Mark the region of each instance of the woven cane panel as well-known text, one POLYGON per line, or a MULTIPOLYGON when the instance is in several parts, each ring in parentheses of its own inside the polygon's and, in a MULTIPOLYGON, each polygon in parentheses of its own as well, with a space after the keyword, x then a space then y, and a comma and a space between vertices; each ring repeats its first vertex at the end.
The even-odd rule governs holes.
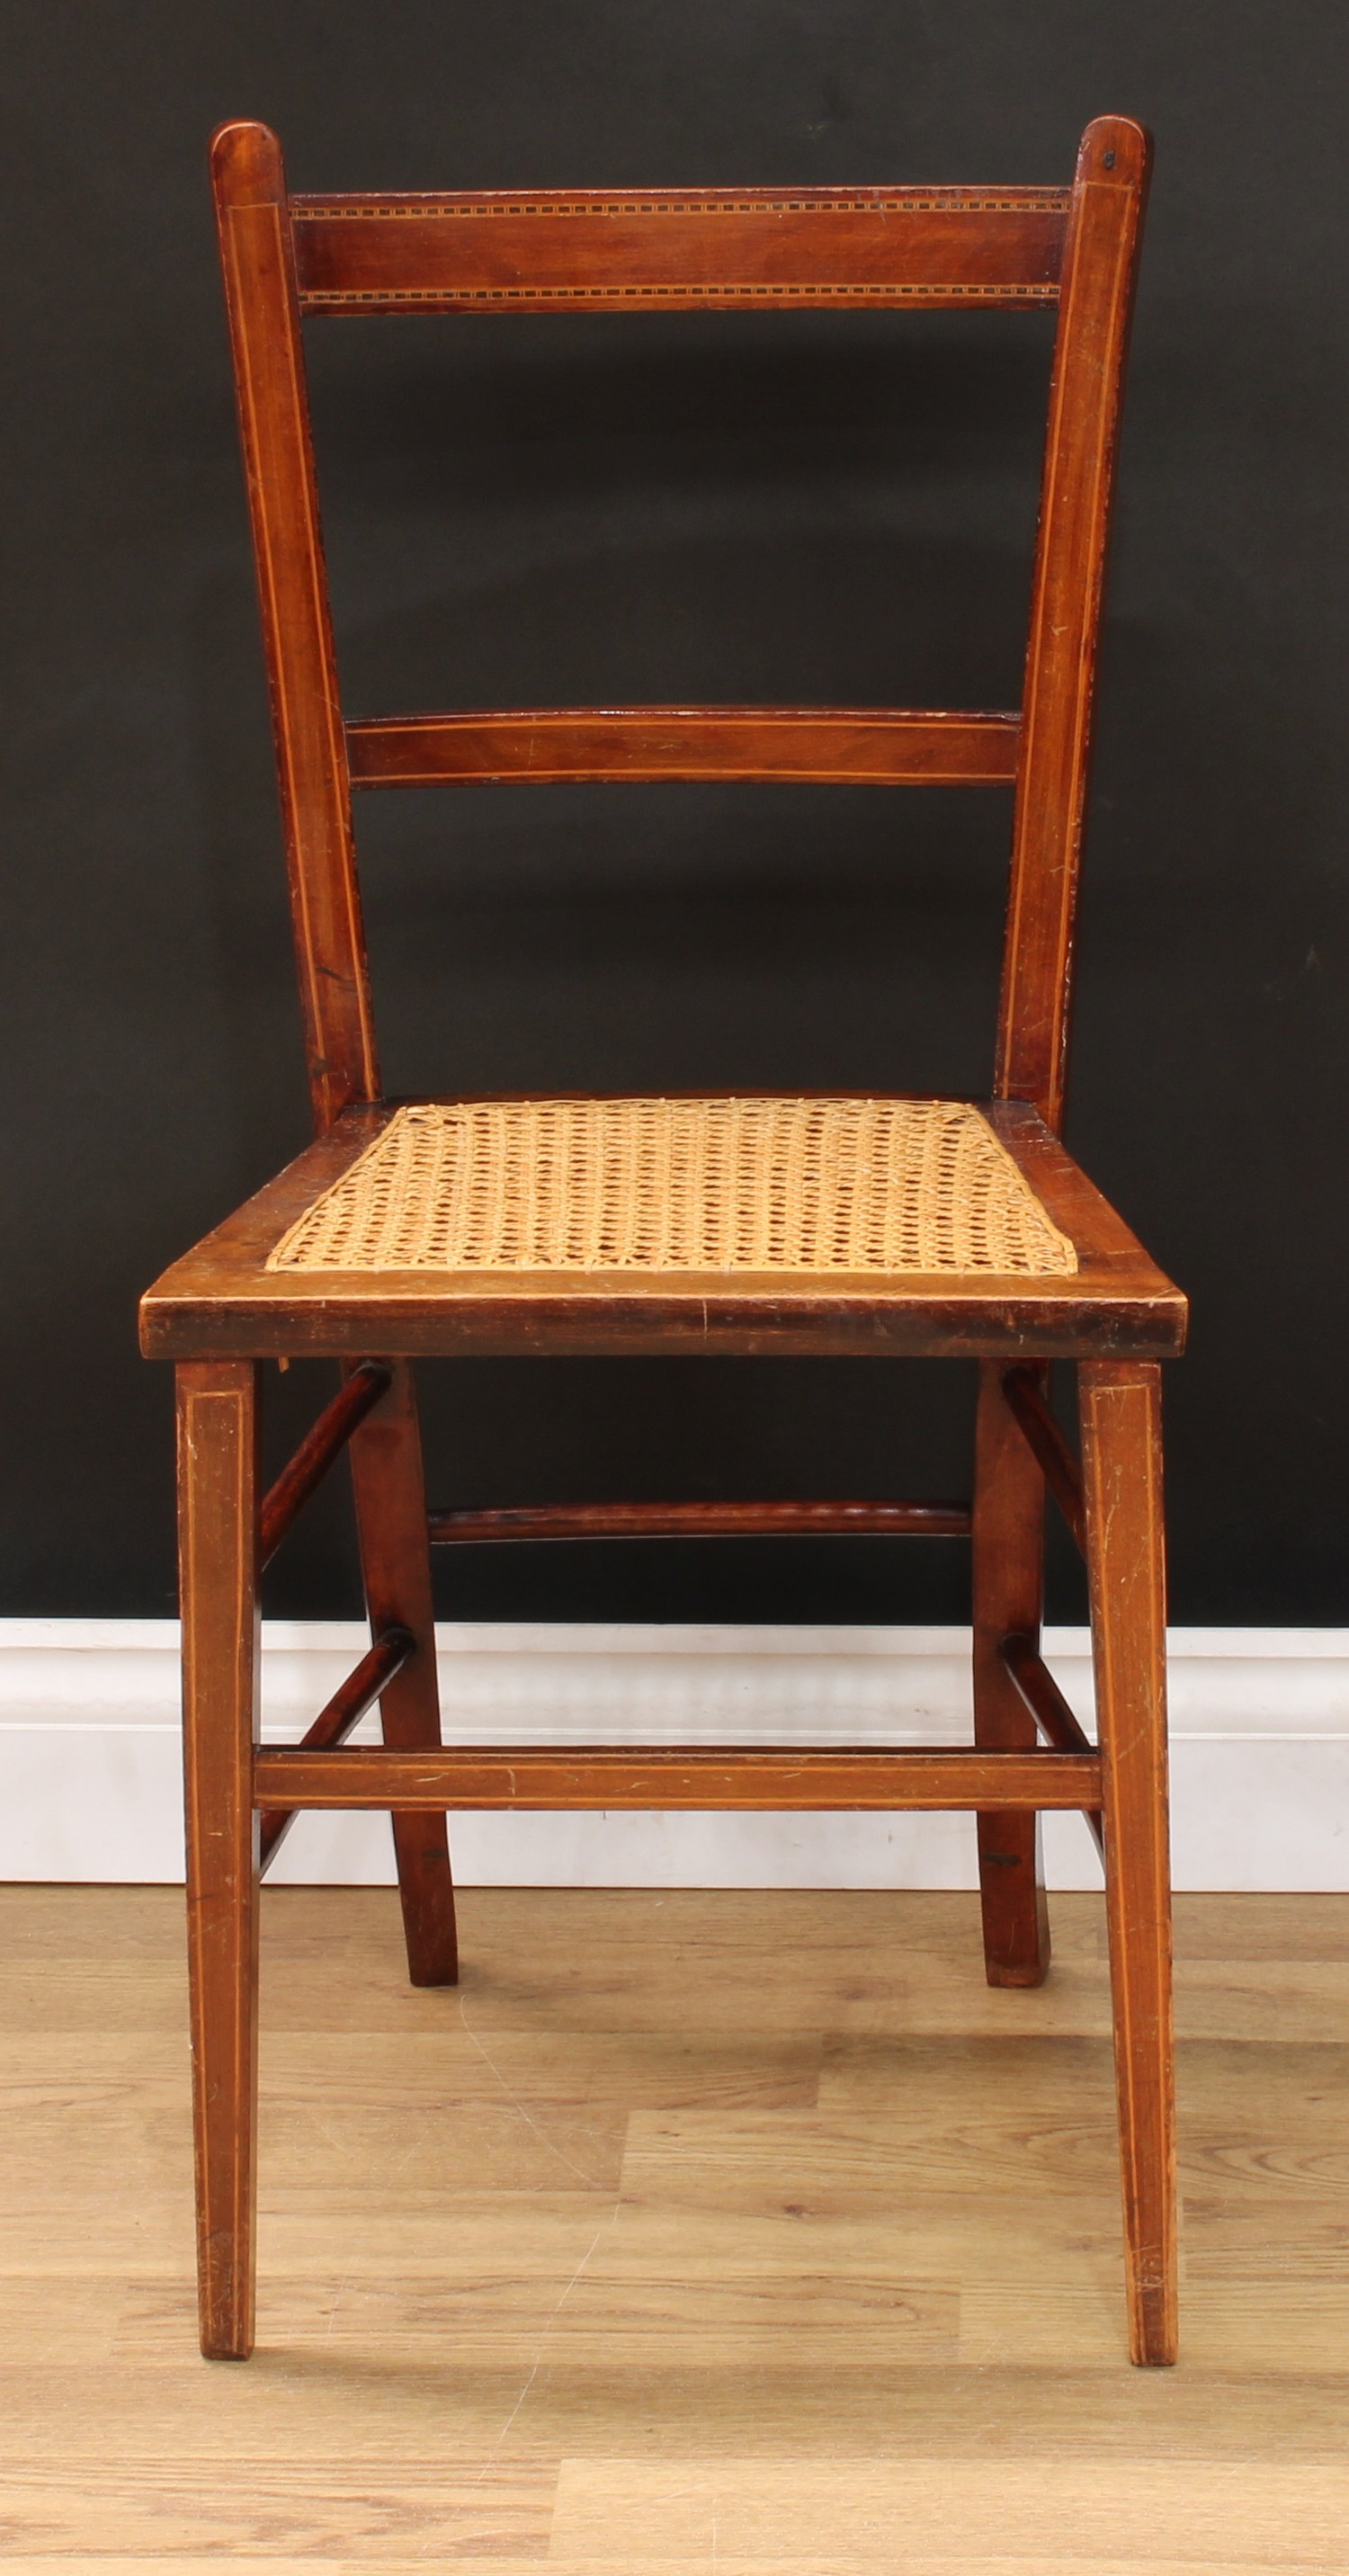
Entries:
POLYGON ((270 1255, 269 1271, 913 1273, 1067 1275, 1078 1268, 1074 1246, 1057 1231, 979 1111, 958 1102, 860 1099, 607 1098, 429 1104, 403 1108, 343 1178, 310 1207, 270 1255))

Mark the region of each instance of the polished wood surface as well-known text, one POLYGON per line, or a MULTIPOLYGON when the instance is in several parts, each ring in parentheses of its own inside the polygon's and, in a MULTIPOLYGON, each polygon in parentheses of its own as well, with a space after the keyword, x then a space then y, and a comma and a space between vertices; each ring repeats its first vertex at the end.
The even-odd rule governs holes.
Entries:
POLYGON ((1178 2297, 1175 2186, 1175 2127, 1165 1635, 1165 1584, 1159 1369, 1130 1363, 1086 1366, 1079 1377, 1109 1931, 1128 2270, 1131 2357, 1138 2363, 1170 2363, 1176 2358, 1178 2297))
MULTIPOLYGON (((410 1631, 398 1627, 380 1635, 300 1739, 302 1750, 330 1750, 342 1744, 417 1648, 410 1631)), ((295 1818, 295 1810, 282 1808, 259 1811, 260 1871, 264 1874, 295 1818)))
POLYGON ((1086 1552, 1086 1526, 1080 1469, 1069 1448, 1061 1428, 1048 1403, 1043 1370, 1017 1366, 1002 1373, 1003 1400, 1031 1450, 1047 1485, 1080 1551, 1086 1552))
POLYGON ((427 1516, 432 1544, 566 1541, 621 1539, 852 1535, 948 1538, 969 1536, 972 1518, 968 1506, 945 1503, 861 1501, 781 1502, 698 1502, 434 1509, 427 1516))
POLYGON ((260 2350, 247 2371, 207 2368, 192 2353, 192 2195, 180 1890, 11 1886, 0 1889, 0 2461, 5 2567, 20 2576, 402 2576, 442 2566, 476 2576, 1052 2576, 1337 2576, 1349 2517, 1349 2175, 1349 1898, 1181 1896, 1176 1904, 1186 2345, 1176 2373, 1130 2372, 1122 2328, 1106 1935, 1100 1895, 1055 1895, 1055 1974, 1038 1992, 986 1990, 975 1894, 463 1890, 464 1982, 457 1993, 407 1987, 394 1891, 264 1889, 260 2350))
MULTIPOLYGON (((1000 1658, 1044 1742, 1057 1751, 1082 1754, 1095 1749, 1042 1658, 1031 1635, 1022 1633, 1004 1636, 999 1647, 1000 1658)), ((1099 1848, 1104 1855, 1104 1831, 1099 1809, 1084 1810, 1085 1820, 1099 1848)))
MULTIPOLYGON (((1127 331, 1149 159, 1147 135, 1128 118, 1104 117, 1083 135, 1073 189, 603 190, 291 199, 275 135, 251 122, 220 129, 212 162, 269 676, 316 1144, 152 1288, 141 1308, 144 1349, 181 1363, 183 1572, 204 2349, 233 2356, 248 2350, 257 1832, 248 1796, 272 1817, 300 1805, 391 1807, 411 1981, 448 1984, 457 1972, 445 1806, 968 1806, 977 1809, 987 1977, 997 1985, 1035 1983, 1049 1961, 1036 1812, 1052 1805, 1104 1810, 1133 2356, 1151 2364, 1175 2357, 1175 2281, 1166 1932, 1165 1777, 1156 1362, 1183 1346, 1186 1305, 1059 1142, 1094 669, 1127 331), (384 1122, 352 834, 352 777, 365 786, 512 778, 793 777, 1016 786, 994 1098, 984 1114, 1079 1260, 1070 1278, 689 1276, 269 1272, 266 1260, 283 1232, 378 1134, 384 1122), (301 313, 1003 308, 1058 305, 1023 706, 1017 714, 840 709, 566 708, 344 719, 338 694, 301 342, 301 313), (677 1750, 662 1754, 440 1751, 426 1512, 411 1357, 633 1352, 969 1357, 984 1362, 975 1480, 976 1748, 900 1755, 677 1750), (349 1383, 264 1507, 262 1541, 277 1534, 347 1437, 372 1638, 406 1630, 414 1649, 382 1678, 384 1747, 253 1752, 258 1510, 252 1466, 258 1360, 308 1353, 340 1359, 349 1383), (1102 1752, 1035 1748, 1044 1480, 1087 1538, 1102 1752), (1042 1400, 1046 1361, 1079 1361, 1084 1485, 1042 1400), (392 1374, 373 1404, 350 1391, 373 1361, 392 1374), (1018 1676, 1003 1649, 1023 1637, 1032 1660, 1018 1676)), ((610 1535, 642 1526, 624 1507, 600 1507, 610 1535)))
POLYGON ((291 198, 299 301, 307 312, 362 315, 381 310, 510 312, 856 305, 917 309, 963 304, 1026 305, 1055 299, 1071 198, 1061 189, 887 188, 545 190, 291 198))
MULTIPOLYGON (((411 1634, 415 1648, 381 1693, 381 1727, 385 1745, 400 1753, 425 1752, 439 1745, 441 1735, 425 1488, 416 1395, 410 1369, 397 1365, 387 1395, 355 1431, 349 1451, 366 1603, 373 1636, 397 1626, 411 1634)), ((448 1839, 443 1816, 403 1813, 392 1818, 410 1980, 415 1985, 453 1984, 457 1975, 457 1935, 448 1839)))
POLYGON ((259 1714, 259 1630, 256 1549, 258 1422, 254 1365, 202 1362, 183 1365, 177 1373, 188 1946, 197 2181, 199 2324, 202 2352, 221 2358, 245 2358, 253 2340, 257 2071, 259 1830, 252 1773, 259 1714))
POLYGON ((1085 1754, 1096 1749, 1063 1695, 1030 1636, 1012 1633, 1001 1641, 1001 1659, 1034 1719, 1041 1737, 1056 1750, 1085 1754))
POLYGON ((1094 1750, 1085 1755, 955 1749, 760 1751, 683 1747, 651 1749, 499 1747, 445 1747, 433 1753, 389 1755, 365 1746, 326 1754, 268 1747, 256 1756, 255 1777, 259 1802, 341 1809, 380 1807, 396 1801, 410 1808, 771 1810, 951 1810, 1020 1802, 1045 1809, 1077 1809, 1100 1804, 1102 1767, 1094 1750))
POLYGON ((260 1509, 258 1546, 260 1566, 266 1566, 305 1503, 312 1496, 366 1414, 388 1390, 393 1378, 389 1367, 366 1361, 353 1371, 318 1418, 264 1498, 260 1509))
POLYGON ((409 786, 472 782, 510 782, 794 779, 822 783, 945 785, 1008 785, 1016 778, 1019 719, 1016 715, 672 707, 668 708, 555 710, 488 715, 462 714, 381 719, 347 725, 352 787, 409 786))
POLYGON ((1034 1112, 1018 1102, 980 1103, 997 1135, 1080 1257, 1077 1274, 1044 1278, 785 1276, 588 1274, 558 1281, 527 1274, 268 1271, 266 1257, 282 1234, 367 1149, 395 1113, 396 1102, 355 1106, 284 1171, 160 1278, 141 1302, 142 1347, 161 1358, 208 1349, 264 1355, 395 1352, 411 1356, 677 1352, 749 1355, 1003 1356, 1175 1355, 1184 1345, 1187 1303, 1034 1112))
MULTIPOLYGON (((1038 1741, 1035 1725, 1009 1678, 1001 1657, 1002 1638, 1013 1628, 1038 1636, 1044 1592, 1044 1489, 1041 1469, 1022 1441, 1006 1400, 1006 1374, 994 1363, 981 1366, 975 1437, 975 1493, 972 1558, 974 1732, 977 1744, 992 1751, 1029 1753, 1038 1741)), ((1034 1986, 1042 1982, 1050 1966, 1051 1939, 1038 1811, 1002 1809, 980 1813, 977 1832, 986 1975, 991 1986, 1034 1986)))
POLYGON ((1088 775, 1093 688, 1125 366, 1152 147, 1144 130, 1124 117, 1094 121, 1082 139, 1064 259, 1031 612, 1000 1016, 997 1092, 1032 1102, 1055 1131, 1063 1122, 1074 927, 1088 775))
POLYGON ((228 126, 215 140, 212 155, 219 243, 230 326, 271 704, 303 1028, 314 1118, 320 1131, 351 1101, 379 1096, 379 1075, 351 818, 350 795, 320 524, 285 179, 279 146, 267 129, 252 123, 228 126))

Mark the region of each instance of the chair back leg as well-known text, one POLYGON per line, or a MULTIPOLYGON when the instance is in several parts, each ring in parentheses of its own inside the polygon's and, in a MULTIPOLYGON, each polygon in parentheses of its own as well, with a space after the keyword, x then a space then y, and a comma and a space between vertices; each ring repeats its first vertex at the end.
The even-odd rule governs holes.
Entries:
POLYGON ((196 2172, 201 2347, 207 2357, 245 2359, 253 2344, 258 2002, 258 1824, 253 1805, 253 1762, 258 1706, 257 1517, 257 1370, 253 1363, 191 1363, 178 1367, 180 1537, 187 1904, 196 2172))
POLYGON ((1139 2364, 1169 2364, 1176 2358, 1177 2312, 1173 2026, 1166 1727, 1165 1596, 1159 1367, 1152 1363, 1092 1363, 1079 1369, 1079 1386, 1098 1728, 1103 1764, 1103 1814, 1116 2073, 1119 2109, 1131 2358, 1139 2364))
MULTIPOLYGON (((981 1364, 977 1421, 972 1553, 974 1730, 977 1745, 998 1750, 1030 1750, 1038 1742, 1035 1723, 1002 1660, 999 1647, 1010 1632, 1038 1639, 1042 1613, 1045 1491, 1042 1473, 1013 1421, 1003 1394, 1001 1363, 981 1364)), ((992 1986, 1035 1986, 1043 1981, 1050 1963, 1050 1934, 1042 1865, 1039 1815, 1024 1809, 978 1814, 977 1831, 986 1976, 992 1986)))
MULTIPOLYGON (((409 1630, 417 1648, 381 1694, 381 1723, 385 1745, 412 1752, 438 1748, 441 1742, 429 1542, 420 1435, 412 1370, 406 1362, 397 1362, 388 1392, 352 1436, 349 1449, 367 1608, 374 1637, 394 1626, 409 1630)), ((445 1817, 439 1813, 395 1813, 392 1823, 410 1980, 416 1987, 455 1984, 458 1975, 455 1905, 445 1817)))

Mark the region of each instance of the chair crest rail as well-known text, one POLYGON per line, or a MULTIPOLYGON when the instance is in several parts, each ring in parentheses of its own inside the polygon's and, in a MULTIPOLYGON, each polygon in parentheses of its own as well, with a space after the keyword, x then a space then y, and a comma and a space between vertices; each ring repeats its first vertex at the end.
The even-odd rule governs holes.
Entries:
POLYGON ((516 311, 895 306, 911 309, 968 304, 1021 307, 1056 301, 1071 200, 1065 189, 854 187, 833 189, 581 190, 289 197, 299 301, 303 313, 353 316, 380 310, 516 311))

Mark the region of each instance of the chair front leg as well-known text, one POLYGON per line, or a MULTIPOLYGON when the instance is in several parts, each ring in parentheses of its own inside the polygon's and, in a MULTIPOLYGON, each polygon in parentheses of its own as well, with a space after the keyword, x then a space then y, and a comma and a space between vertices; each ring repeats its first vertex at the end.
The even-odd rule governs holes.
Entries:
POLYGON ((1098 1728, 1102 1759, 1106 1883, 1123 2187, 1131 2359, 1141 2364, 1170 2364, 1177 2355, 1177 2282, 1171 1926, 1167 1776, 1164 1537, 1159 1369, 1155 1363, 1090 1363, 1080 1368, 1080 1406, 1098 1728))
POLYGON ((258 1821, 253 1808, 253 1764, 258 1702, 257 1522, 257 1368, 251 1363, 191 1363, 177 1368, 187 1902, 201 2349, 208 2358, 246 2359, 254 2331, 258 1969, 258 1821))
MULTIPOLYGON (((384 1743, 414 1752, 441 1746, 429 1541, 421 1447, 412 1369, 406 1362, 397 1362, 389 1391, 352 1436, 350 1454, 364 1584, 372 1634, 395 1624, 411 1631, 417 1649, 380 1696, 384 1743)), ((394 1814, 392 1823, 410 1980, 416 1987, 454 1984, 458 1976, 455 1904, 445 1817, 434 1813, 394 1814)))
MULTIPOLYGON (((1044 1479, 1003 1399, 1001 1363, 981 1364, 977 1421, 973 1528, 974 1732, 979 1747, 1002 1750, 1034 1749, 1037 1739, 1035 1723, 1001 1660, 1000 1645, 1008 1633, 1024 1633, 1037 1642, 1043 1613, 1044 1479)), ((1042 1865, 1039 1815, 1026 1809, 979 1814, 977 1828, 986 1976, 992 1986, 1034 1986, 1043 1981, 1050 1963, 1050 1934, 1042 1865)))

